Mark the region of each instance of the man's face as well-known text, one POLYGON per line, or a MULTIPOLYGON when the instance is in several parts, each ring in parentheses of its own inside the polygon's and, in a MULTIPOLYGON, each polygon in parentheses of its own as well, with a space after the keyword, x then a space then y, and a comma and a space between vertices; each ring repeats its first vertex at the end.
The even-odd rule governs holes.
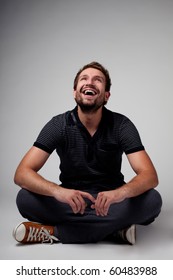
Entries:
POLYGON ((105 91, 106 80, 104 74, 100 71, 96 69, 92 68, 87 68, 81 72, 79 76, 77 86, 75 91, 74 89, 74 97, 77 103, 83 111, 88 112, 95 111, 105 104, 106 104, 109 98, 110 94, 110 93, 105 91))

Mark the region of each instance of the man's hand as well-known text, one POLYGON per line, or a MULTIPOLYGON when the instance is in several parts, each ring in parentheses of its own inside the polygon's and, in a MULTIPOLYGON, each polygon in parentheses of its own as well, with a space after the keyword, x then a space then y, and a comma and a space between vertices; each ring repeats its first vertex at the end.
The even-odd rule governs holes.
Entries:
POLYGON ((84 199, 85 198, 89 199, 94 205, 95 201, 95 198, 90 194, 86 192, 81 191, 72 189, 67 189, 62 187, 58 187, 55 193, 54 192, 54 196, 58 201, 69 204, 75 214, 77 213, 84 214, 85 209, 87 205, 84 199))
POLYGON ((116 190, 106 191, 98 193, 96 200, 94 205, 92 205, 92 208, 96 210, 96 215, 99 216, 106 216, 108 213, 109 208, 112 203, 117 203, 123 201, 125 198, 125 193, 123 187, 117 189, 116 190))

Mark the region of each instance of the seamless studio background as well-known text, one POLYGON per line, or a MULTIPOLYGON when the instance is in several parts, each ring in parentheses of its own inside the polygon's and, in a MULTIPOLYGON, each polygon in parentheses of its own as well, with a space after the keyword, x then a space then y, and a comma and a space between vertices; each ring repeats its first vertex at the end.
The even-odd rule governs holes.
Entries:
MULTIPOLYGON (((0 205, 1 209, 0 246, 0 259, 85 259, 89 258, 98 259, 172 259, 173 251, 172 160, 172 145, 173 141, 172 126, 173 115, 172 106, 172 98, 173 86, 172 81, 173 51, 173 0, 90 0, 86 1, 74 0, 0 0, 0 145, 0 205), (16 224, 23 220, 16 208, 15 199, 19 188, 13 184, 13 178, 16 167, 23 156, 32 145, 44 124, 53 116, 73 108, 75 104, 72 93, 73 79, 80 67, 94 60, 100 62, 109 70, 112 80, 111 97, 107 105, 109 109, 126 115, 134 122, 140 133, 144 145, 152 159, 158 172, 160 183, 158 189, 163 197, 163 207, 161 215, 154 224, 145 228, 137 227, 137 243, 134 247, 108 244, 82 245, 60 245, 47 246, 43 245, 23 246, 16 244, 12 237, 12 231, 16 224)), ((59 161, 55 152, 40 173, 49 179, 59 183, 59 161)), ((124 156, 123 171, 127 182, 133 174, 124 156)))

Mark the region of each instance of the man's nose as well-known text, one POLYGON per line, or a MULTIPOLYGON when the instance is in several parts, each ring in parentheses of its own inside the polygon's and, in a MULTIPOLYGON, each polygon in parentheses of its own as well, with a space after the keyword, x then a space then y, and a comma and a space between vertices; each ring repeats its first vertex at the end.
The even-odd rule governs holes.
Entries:
POLYGON ((87 84, 94 84, 94 79, 91 77, 89 77, 87 81, 87 84))

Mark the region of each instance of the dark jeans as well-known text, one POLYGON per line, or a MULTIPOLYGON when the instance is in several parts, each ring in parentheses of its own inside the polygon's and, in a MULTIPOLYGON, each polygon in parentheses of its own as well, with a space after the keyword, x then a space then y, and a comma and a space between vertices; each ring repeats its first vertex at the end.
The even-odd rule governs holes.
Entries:
MULTIPOLYGON (((49 225, 53 225, 56 226, 58 234, 57 236, 62 243, 88 243, 97 242, 102 240, 119 230, 127 227, 133 224, 148 224, 154 221, 161 211, 162 201, 160 194, 154 189, 150 190, 143 194, 137 197, 124 200, 123 202, 112 204, 110 207, 108 215, 104 217, 96 216, 95 212, 96 211, 90 208, 91 202, 87 200, 87 207, 83 215, 73 213, 70 206, 64 203, 58 202, 55 198, 36 194, 21 188, 17 196, 17 205, 20 212, 23 217, 29 220, 49 225)), ((93 194, 95 197, 97 194, 93 194)))

